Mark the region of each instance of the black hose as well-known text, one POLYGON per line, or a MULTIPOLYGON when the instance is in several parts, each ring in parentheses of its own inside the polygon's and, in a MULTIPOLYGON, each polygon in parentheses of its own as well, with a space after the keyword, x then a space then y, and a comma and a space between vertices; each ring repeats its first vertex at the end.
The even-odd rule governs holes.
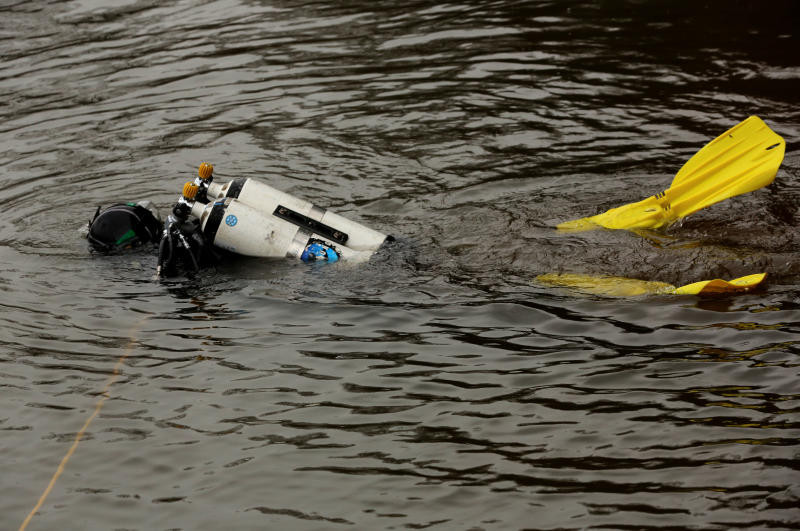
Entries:
POLYGON ((190 258, 194 268, 194 272, 199 272, 200 268, 192 250, 191 246, 182 232, 178 231, 178 237, 181 244, 190 258))
POLYGON ((162 237, 159 244, 157 266, 160 270, 164 263, 164 257, 165 241, 166 235, 162 235, 162 237))
POLYGON ((165 274, 165 270, 171 267, 174 257, 174 245, 172 239, 171 225, 164 230, 159 246, 157 269, 158 276, 162 276, 165 274))

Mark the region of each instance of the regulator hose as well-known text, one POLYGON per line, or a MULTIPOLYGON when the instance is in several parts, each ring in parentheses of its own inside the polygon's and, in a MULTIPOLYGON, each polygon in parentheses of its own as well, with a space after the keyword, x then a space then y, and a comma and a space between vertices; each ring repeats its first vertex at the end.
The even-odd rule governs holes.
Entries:
POLYGON ((187 266, 191 264, 192 272, 196 273, 200 271, 199 256, 204 246, 204 240, 198 243, 199 248, 195 249, 183 231, 182 223, 172 218, 168 218, 159 245, 156 274, 156 278, 162 277, 168 274, 176 264, 177 255, 176 248, 182 251, 184 255, 183 263, 187 266))

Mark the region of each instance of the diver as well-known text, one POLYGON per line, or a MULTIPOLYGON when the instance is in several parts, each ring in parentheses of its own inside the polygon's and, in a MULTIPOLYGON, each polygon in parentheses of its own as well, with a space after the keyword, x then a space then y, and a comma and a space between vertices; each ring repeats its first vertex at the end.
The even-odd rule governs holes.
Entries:
MULTIPOLYGON (((379 249, 394 238, 252 179, 236 179, 221 185, 213 182, 213 165, 202 162, 195 180, 184 185, 183 192, 163 225, 151 205, 144 203, 128 203, 97 211, 89 226, 88 240, 93 250, 104 254, 159 241, 157 276, 173 274, 182 269, 194 271, 217 262, 225 252, 246 256, 279 258, 289 257, 305 261, 366 261, 379 249)), ((758 117, 751 116, 708 143, 682 166, 667 189, 644 200, 614 208, 604 213, 558 224, 557 231, 574 232, 600 228, 639 231, 666 227, 701 209, 731 197, 756 190, 773 182, 784 156, 785 142, 758 117)), ((747 291, 760 283, 766 274, 762 273, 727 281, 718 279, 698 282, 678 288, 666 284, 653 289, 663 293, 694 294, 708 292, 747 291)), ((542 283, 579 288, 617 286, 624 280, 620 277, 592 277, 581 275, 545 274, 536 278, 542 283)))
POLYGON ((94 217, 88 222, 88 231, 86 235, 91 252, 106 255, 119 253, 137 249, 157 248, 159 253, 159 275, 172 276, 183 270, 195 272, 218 263, 222 256, 221 251, 208 245, 196 220, 188 220, 167 230, 171 237, 165 237, 165 225, 160 216, 157 208, 149 201, 141 201, 116 204, 104 209, 98 207, 94 217))

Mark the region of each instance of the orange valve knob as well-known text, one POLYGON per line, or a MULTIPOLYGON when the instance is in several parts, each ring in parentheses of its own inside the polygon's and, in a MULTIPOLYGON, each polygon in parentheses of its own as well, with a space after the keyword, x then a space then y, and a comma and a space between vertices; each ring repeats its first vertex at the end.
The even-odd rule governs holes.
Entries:
POLYGON ((199 177, 203 180, 207 180, 211 178, 213 173, 213 165, 209 163, 204 162, 199 165, 198 173, 199 177))
POLYGON ((199 186, 190 182, 186 182, 183 188, 183 195, 184 199, 189 200, 194 200, 199 190, 199 186))

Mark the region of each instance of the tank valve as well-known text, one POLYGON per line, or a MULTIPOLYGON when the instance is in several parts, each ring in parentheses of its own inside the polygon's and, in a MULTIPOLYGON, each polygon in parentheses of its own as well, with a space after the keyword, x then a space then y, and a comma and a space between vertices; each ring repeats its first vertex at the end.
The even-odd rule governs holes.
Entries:
POLYGON ((213 173, 213 165, 206 162, 202 162, 199 167, 198 172, 200 179, 204 180, 211 180, 213 173))
POLYGON ((199 190, 199 186, 191 182, 186 182, 183 188, 183 198, 188 201, 194 201, 196 197, 199 190))

